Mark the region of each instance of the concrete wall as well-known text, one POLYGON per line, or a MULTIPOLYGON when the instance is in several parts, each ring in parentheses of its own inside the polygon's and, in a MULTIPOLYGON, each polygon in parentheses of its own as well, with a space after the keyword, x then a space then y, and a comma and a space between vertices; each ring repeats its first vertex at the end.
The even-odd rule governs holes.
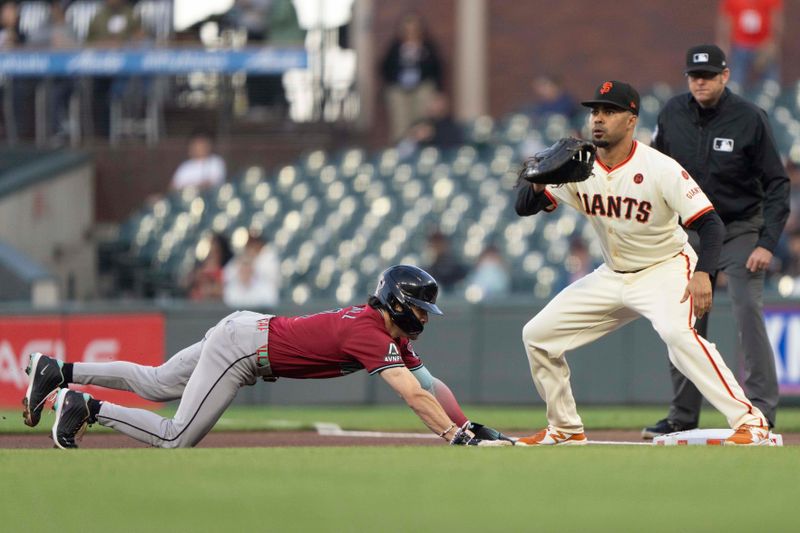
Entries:
POLYGON ((96 255, 91 233, 94 222, 94 174, 92 165, 87 163, 37 181, 0 197, 0 239, 23 252, 40 263, 59 279, 62 297, 84 298, 95 294, 96 272, 96 255))

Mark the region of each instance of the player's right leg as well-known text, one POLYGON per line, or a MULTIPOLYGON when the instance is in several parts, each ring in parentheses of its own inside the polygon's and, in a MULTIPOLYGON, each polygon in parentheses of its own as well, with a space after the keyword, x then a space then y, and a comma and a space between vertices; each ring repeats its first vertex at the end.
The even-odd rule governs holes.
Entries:
POLYGON ((96 363, 72 363, 71 383, 86 385, 95 385, 118 390, 130 391, 145 399, 158 402, 180 399, 187 384, 198 363, 204 340, 179 351, 161 365, 156 367, 143 365, 125 361, 119 361, 96 363))
MULTIPOLYGON (((623 277, 603 266, 564 289, 541 311, 523 327, 523 340, 535 386, 540 395, 546 402, 549 428, 554 434, 573 435, 583 434, 583 425, 576 408, 569 380, 570 372, 565 356, 566 351, 577 348, 593 341, 639 317, 622 304, 623 277)), ((537 439, 535 434, 529 444, 559 444, 558 439, 537 439)))

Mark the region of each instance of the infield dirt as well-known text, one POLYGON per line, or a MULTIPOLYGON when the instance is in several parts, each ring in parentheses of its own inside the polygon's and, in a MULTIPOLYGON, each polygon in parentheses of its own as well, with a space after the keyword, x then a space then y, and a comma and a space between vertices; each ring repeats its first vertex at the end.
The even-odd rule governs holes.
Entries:
MULTIPOLYGON (((378 437, 324 436, 312 431, 240 431, 232 432, 220 431, 211 433, 197 446, 201 448, 261 447, 283 447, 306 446, 319 447, 342 446, 428 446, 445 445, 444 441, 437 439, 394 437, 390 436, 378 437)), ((87 449, 142 448, 147 446, 121 434, 107 433, 92 434, 90 430, 84 437, 80 446, 87 449)), ((0 434, 0 449, 44 449, 54 447, 49 434, 38 433, 0 434)), ((591 441, 599 441, 643 443, 639 431, 629 430, 599 430, 586 432, 591 441)), ((800 433, 783 433, 784 446, 800 446, 800 433)), ((523 436, 510 433, 515 436, 523 436)))

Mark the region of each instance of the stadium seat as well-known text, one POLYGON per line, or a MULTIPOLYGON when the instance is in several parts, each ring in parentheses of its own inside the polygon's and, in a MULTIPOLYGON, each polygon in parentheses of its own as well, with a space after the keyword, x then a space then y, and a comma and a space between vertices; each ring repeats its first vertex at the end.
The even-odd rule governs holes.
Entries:
POLYGON ((86 40, 91 22, 102 4, 101 0, 76 0, 68 5, 65 11, 65 18, 72 28, 79 41, 83 42, 86 40))
POLYGON ((41 1, 24 1, 19 3, 19 21, 18 19, 19 32, 24 35, 28 35, 49 23, 51 10, 49 2, 41 1))
MULTIPOLYGON (((581 237, 589 246, 590 256, 597 262, 603 260, 590 224, 571 209, 560 209, 550 215, 519 218, 514 211, 516 168, 531 146, 540 145, 570 134, 578 123, 560 115, 553 116, 540 128, 532 128, 525 115, 511 114, 496 120, 482 116, 467 127, 467 143, 445 150, 429 147, 418 150, 402 161, 395 147, 370 153, 359 147, 330 153, 320 150, 303 155, 290 164, 271 172, 254 165, 227 184, 207 190, 185 189, 138 211, 119 228, 119 248, 129 252, 120 262, 140 271, 138 282, 164 291, 194 265, 211 230, 221 231, 231 239, 235 250, 241 249, 249 229, 265 232, 280 254, 287 298, 298 305, 315 298, 333 298, 344 304, 368 293, 376 275, 389 264, 404 261, 420 264, 430 230, 436 228, 448 236, 458 259, 471 265, 488 243, 497 245, 509 266, 514 291, 549 299, 569 281, 568 260, 572 238, 581 237)), ((780 92, 764 85, 756 96, 772 109, 770 116, 782 154, 800 165, 800 82, 780 92)), ((643 96, 638 138, 648 143, 660 108, 673 93, 669 87, 657 86, 643 96)))
POLYGON ((173 29, 173 15, 172 0, 139 0, 134 7, 135 14, 139 16, 143 28, 148 35, 158 43, 164 43, 170 40, 173 29))

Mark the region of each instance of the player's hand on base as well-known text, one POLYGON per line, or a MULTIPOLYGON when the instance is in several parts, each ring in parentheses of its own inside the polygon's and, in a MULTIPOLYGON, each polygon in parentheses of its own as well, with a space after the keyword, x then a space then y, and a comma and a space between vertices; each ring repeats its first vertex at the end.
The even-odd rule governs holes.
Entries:
POLYGON ((759 246, 753 250, 746 263, 746 268, 751 272, 755 273, 760 271, 764 271, 768 268, 773 256, 773 254, 768 250, 759 246))
POLYGON ((503 434, 499 431, 493 428, 478 423, 468 422, 468 429, 474 433, 475 437, 484 441, 503 441, 507 444, 513 445, 515 440, 503 434))
POLYGON ((682 303, 691 297, 693 305, 693 311, 696 317, 700 318, 710 310, 712 303, 712 288, 709 273, 697 271, 693 274, 687 286, 681 302, 682 303))

